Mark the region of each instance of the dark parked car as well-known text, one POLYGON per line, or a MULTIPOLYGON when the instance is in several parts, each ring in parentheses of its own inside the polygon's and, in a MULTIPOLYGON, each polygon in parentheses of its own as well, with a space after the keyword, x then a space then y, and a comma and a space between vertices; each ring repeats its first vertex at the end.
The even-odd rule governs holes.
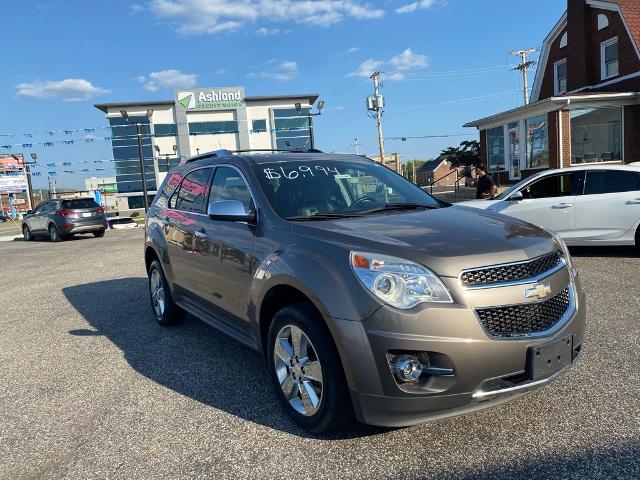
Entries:
MULTIPOLYGON (((474 411, 511 400, 551 381, 570 367, 580 354, 585 329, 585 298, 564 241, 521 220, 468 208, 451 208, 382 165, 362 157, 298 152, 256 155, 233 155, 227 152, 214 152, 193 158, 167 175, 147 215, 145 255, 153 314, 159 323, 168 326, 190 313, 266 356, 269 374, 285 411, 301 426, 315 433, 339 428, 354 418, 366 423, 387 426, 403 426, 474 411)), ((243 359, 239 352, 235 381, 242 381, 243 359)))
POLYGON ((97 237, 103 237, 107 226, 104 214, 104 209, 91 198, 78 198, 76 199, 63 199, 46 201, 39 204, 32 213, 24 216, 22 223, 22 231, 25 240, 29 241, 40 235, 46 235, 55 242, 67 239, 76 234, 91 233, 97 237))

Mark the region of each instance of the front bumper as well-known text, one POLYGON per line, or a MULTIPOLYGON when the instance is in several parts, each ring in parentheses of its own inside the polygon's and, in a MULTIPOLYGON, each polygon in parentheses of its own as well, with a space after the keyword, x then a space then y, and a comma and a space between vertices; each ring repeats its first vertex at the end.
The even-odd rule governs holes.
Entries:
POLYGON ((459 305, 449 305, 404 312, 388 307, 382 307, 364 322, 330 319, 330 327, 334 334, 345 370, 356 417, 363 423, 393 427, 407 426, 441 418, 463 414, 497 405, 519 397, 548 383, 565 371, 568 367, 548 377, 531 380, 527 375, 527 353, 529 349, 568 336, 572 339, 572 360, 577 360, 584 340, 585 320, 585 299, 578 277, 574 282, 575 311, 562 326, 545 335, 534 337, 502 338, 498 339, 488 336, 483 329, 473 309, 459 305), (453 375, 432 376, 418 389, 406 389, 391 373, 388 358, 389 352, 407 352, 427 352, 434 367, 453 370, 453 375))

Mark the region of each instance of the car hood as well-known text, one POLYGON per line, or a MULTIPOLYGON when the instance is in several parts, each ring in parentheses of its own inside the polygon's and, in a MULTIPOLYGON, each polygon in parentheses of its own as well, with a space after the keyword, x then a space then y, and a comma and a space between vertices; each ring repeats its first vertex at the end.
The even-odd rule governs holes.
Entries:
POLYGON ((440 209, 403 212, 392 212, 347 219, 300 222, 294 225, 294 232, 320 240, 344 245, 350 249, 376 252, 408 259, 423 264, 441 276, 457 277, 461 270, 475 267, 526 260, 559 249, 554 240, 546 231, 525 222, 498 214, 464 207, 449 207, 440 209))
POLYGON ((454 207, 461 206, 474 208, 481 209, 489 209, 493 206, 500 202, 502 200, 485 200, 479 199, 481 200, 472 200, 468 201, 460 202, 454 205, 454 207))

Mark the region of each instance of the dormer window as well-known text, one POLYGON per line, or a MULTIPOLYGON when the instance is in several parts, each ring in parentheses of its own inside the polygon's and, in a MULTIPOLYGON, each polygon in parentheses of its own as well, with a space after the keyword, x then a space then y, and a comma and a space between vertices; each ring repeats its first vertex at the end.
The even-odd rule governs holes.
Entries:
POLYGON ((619 70, 618 41, 618 36, 611 39, 606 41, 601 44, 601 75, 602 81, 619 75, 619 70))
POLYGON ((567 89, 567 63, 565 59, 559 61, 554 64, 554 94, 561 94, 566 93, 567 89))

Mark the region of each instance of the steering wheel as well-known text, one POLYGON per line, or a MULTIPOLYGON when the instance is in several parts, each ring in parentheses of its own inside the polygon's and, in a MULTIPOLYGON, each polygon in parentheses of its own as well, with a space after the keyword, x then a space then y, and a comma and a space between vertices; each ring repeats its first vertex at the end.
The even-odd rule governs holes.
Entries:
POLYGON ((366 195, 364 195, 353 202, 351 206, 352 207, 359 205, 361 203, 376 203, 379 201, 378 200, 370 196, 366 195))

